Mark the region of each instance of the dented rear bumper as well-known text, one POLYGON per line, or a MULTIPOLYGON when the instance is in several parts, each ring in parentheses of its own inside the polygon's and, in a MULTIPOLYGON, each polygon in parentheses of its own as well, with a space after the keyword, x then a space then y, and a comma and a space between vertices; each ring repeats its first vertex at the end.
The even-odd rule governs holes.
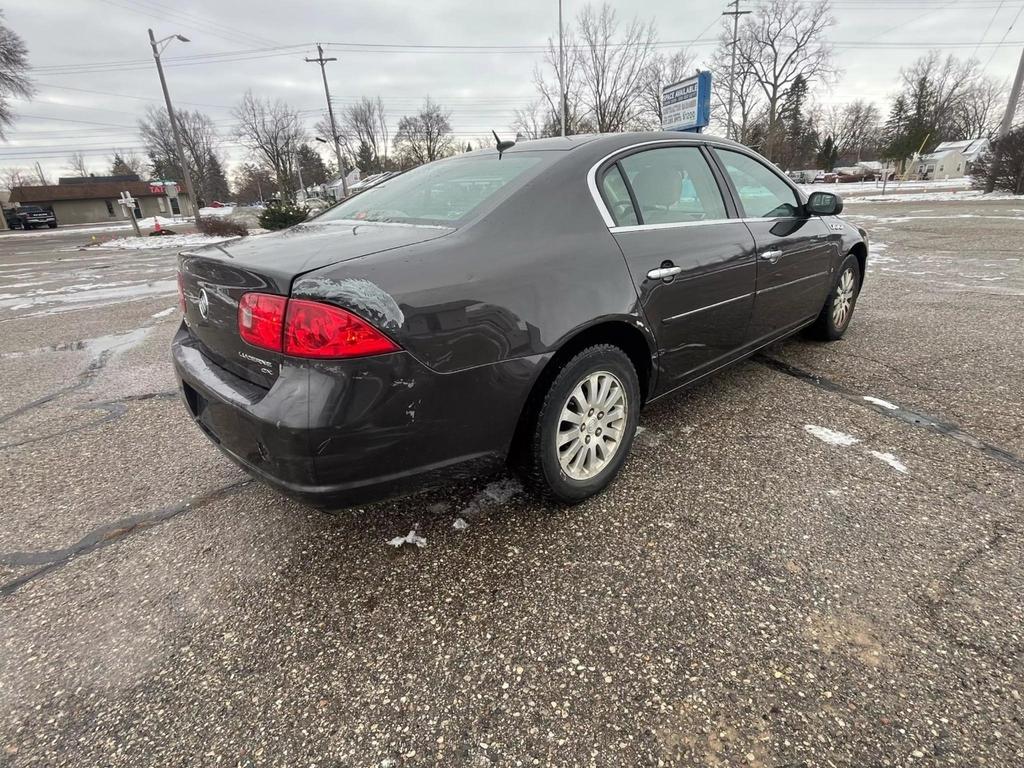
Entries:
POLYGON ((340 361, 289 360, 282 364, 275 382, 268 389, 237 377, 206 356, 183 323, 172 344, 172 355, 185 403, 197 424, 218 447, 247 471, 283 491, 318 506, 336 508, 405 493, 458 476, 478 474, 503 464, 531 383, 545 356, 518 359, 447 374, 432 371, 406 352, 340 361))

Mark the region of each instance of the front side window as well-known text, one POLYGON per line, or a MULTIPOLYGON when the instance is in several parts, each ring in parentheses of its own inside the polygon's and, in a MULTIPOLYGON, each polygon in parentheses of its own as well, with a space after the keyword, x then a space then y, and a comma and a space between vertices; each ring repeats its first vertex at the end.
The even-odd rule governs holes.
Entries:
POLYGON ((331 208, 317 219, 326 221, 344 219, 349 220, 419 224, 455 224, 468 217, 473 211, 503 192, 507 193, 518 183, 524 181, 544 166, 542 153, 512 153, 499 158, 497 154, 463 157, 427 164, 387 180, 331 208))
POLYGON ((602 178, 601 189, 606 205, 616 225, 621 226, 638 225, 638 221, 635 210, 617 163, 606 170, 602 178))
POLYGON ((620 163, 633 191, 644 224, 686 223, 727 218, 724 201, 710 168, 698 146, 658 148, 639 152, 623 158, 620 163))
POLYGON ((800 202, 795 192, 783 179, 756 160, 744 154, 728 150, 715 149, 730 177, 739 197, 747 217, 759 218, 796 217, 800 210, 800 202))

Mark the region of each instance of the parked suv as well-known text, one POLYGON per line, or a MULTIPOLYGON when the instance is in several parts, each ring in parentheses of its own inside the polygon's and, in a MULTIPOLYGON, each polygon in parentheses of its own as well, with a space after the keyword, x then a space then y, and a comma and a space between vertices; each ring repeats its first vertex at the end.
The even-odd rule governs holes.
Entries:
POLYGON ((51 228, 56 228, 58 224, 53 208, 31 205, 25 205, 4 213, 11 228, 33 229, 38 227, 47 226, 51 228), (10 214, 13 213, 13 221, 10 214))

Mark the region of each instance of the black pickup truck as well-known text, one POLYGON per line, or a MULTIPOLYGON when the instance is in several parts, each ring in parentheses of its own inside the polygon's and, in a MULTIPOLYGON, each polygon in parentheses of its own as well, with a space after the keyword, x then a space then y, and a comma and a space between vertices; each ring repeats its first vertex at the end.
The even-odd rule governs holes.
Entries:
POLYGON ((9 229, 32 229, 44 226, 51 228, 56 228, 58 224, 55 214, 51 208, 41 206, 27 205, 16 208, 4 209, 4 213, 9 229))

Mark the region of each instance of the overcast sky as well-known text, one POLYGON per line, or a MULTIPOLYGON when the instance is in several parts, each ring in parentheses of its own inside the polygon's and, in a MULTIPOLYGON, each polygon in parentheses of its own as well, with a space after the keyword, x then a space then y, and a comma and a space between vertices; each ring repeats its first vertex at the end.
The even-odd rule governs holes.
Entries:
MULTIPOLYGON (((535 97, 530 75, 541 55, 536 51, 557 29, 557 0, 395 2, 391 0, 295 2, 263 0, 54 0, 4 6, 7 24, 26 40, 38 92, 33 101, 14 105, 21 117, 0 146, 0 166, 27 165, 38 159, 52 176, 66 170, 68 155, 81 149, 99 174, 106 171, 112 148, 141 148, 135 122, 149 104, 163 103, 145 31, 152 26, 158 38, 178 32, 192 39, 190 43, 173 42, 165 53, 169 86, 176 104, 206 110, 222 130, 229 160, 243 159, 245 153, 230 139, 231 107, 247 89, 284 99, 307 116, 310 129, 325 106, 319 67, 303 62, 320 40, 339 61, 327 66, 335 104, 347 104, 363 95, 381 95, 393 123, 429 95, 452 111, 453 129, 467 136, 508 129, 513 109, 535 97), (208 56, 197 60, 174 60, 182 57, 208 56), (455 50, 428 46, 467 46, 455 50)), ((827 103, 863 98, 877 101, 885 112, 899 69, 934 46, 966 57, 975 54, 995 77, 1011 79, 1022 48, 990 44, 1024 40, 1023 0, 832 0, 837 23, 829 31, 843 75, 840 85, 817 97, 827 103)), ((725 0, 612 0, 621 20, 654 18, 661 41, 699 41, 689 46, 700 60, 711 54, 725 0)), ((574 16, 584 1, 564 0, 566 17, 574 16)), ((750 0, 742 5, 752 7, 762 0, 750 0)))

